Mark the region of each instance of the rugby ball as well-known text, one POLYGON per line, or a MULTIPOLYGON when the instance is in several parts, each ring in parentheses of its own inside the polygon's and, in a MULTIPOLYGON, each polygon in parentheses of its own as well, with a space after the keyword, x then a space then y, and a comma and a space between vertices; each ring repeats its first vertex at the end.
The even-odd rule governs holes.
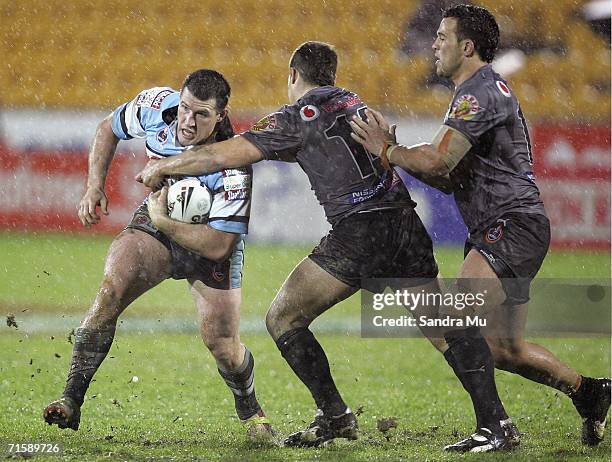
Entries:
POLYGON ((172 219, 183 222, 193 224, 207 223, 212 201, 212 197, 209 189, 196 178, 185 178, 174 183, 169 187, 167 201, 169 215, 172 219))

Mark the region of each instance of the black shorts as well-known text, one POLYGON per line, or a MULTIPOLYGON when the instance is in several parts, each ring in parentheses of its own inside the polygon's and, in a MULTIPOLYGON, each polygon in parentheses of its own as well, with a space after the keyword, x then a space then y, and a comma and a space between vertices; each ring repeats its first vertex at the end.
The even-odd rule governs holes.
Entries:
POLYGON ((242 270, 244 259, 244 243, 241 239, 236 245, 231 257, 220 263, 207 259, 180 246, 158 230, 152 222, 148 213, 146 201, 138 207, 126 229, 135 229, 145 232, 158 240, 170 251, 172 259, 172 279, 194 279, 199 280, 209 287, 223 290, 227 290, 241 287, 242 270))
POLYGON ((548 251, 550 240, 550 223, 547 217, 541 214, 509 213, 504 215, 480 232, 470 234, 465 244, 464 255, 468 254, 471 249, 475 249, 483 256, 500 279, 507 297, 505 304, 512 305, 517 305, 525 303, 529 300, 530 283, 539 270, 548 251))
POLYGON ((362 280, 368 279, 416 278, 428 280, 437 276, 438 268, 433 254, 432 241, 416 212, 411 208, 399 208, 359 213, 348 217, 340 221, 321 241, 309 256, 312 261, 339 280, 353 287, 362 287, 362 280))

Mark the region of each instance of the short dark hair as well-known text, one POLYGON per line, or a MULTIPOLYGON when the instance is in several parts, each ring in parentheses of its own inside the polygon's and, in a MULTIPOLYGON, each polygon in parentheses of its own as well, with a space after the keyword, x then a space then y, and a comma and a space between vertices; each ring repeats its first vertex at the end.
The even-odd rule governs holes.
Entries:
POLYGON ((213 98, 216 100, 216 108, 217 112, 222 112, 227 106, 231 92, 231 87, 223 75, 216 71, 209 69, 199 69, 189 74, 185 79, 181 87, 181 91, 187 87, 191 94, 200 100, 204 101, 213 98))
POLYGON ((457 33, 458 40, 469 39, 473 41, 476 51, 482 60, 488 63, 492 62, 499 45, 499 28, 494 16, 487 9, 472 5, 461 4, 452 6, 444 10, 443 14, 443 18, 453 18, 457 19, 457 33))
POLYGON ((310 41, 302 44, 294 51, 289 64, 290 68, 295 68, 308 83, 315 84, 320 86, 335 85, 337 62, 337 54, 332 45, 322 42, 310 41))
MULTIPOLYGON (((187 87, 191 94, 196 98, 203 101, 213 98, 215 99, 215 108, 218 113, 222 112, 226 109, 231 93, 231 87, 223 75, 216 71, 208 69, 199 69, 189 74, 185 79, 181 87, 181 91, 187 87)), ((228 115, 217 123, 215 141, 222 141, 233 137, 234 133, 232 125, 228 115)))

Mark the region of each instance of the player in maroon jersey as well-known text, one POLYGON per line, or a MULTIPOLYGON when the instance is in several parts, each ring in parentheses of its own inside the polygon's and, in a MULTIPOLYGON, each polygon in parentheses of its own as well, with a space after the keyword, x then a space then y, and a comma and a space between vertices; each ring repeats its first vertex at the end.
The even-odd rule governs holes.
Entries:
MULTIPOLYGON (((406 169, 425 181, 452 190, 460 212, 469 231, 465 247, 465 259, 458 276, 465 282, 470 281, 472 291, 488 293, 489 322, 497 329, 488 340, 498 367, 560 390, 571 398, 583 420, 582 442, 593 446, 603 440, 607 412, 610 406, 610 379, 583 377, 540 345, 526 342, 524 338, 530 283, 539 270, 548 250, 550 239, 550 226, 535 180, 529 133, 518 101, 508 84, 490 65, 497 48, 499 32, 495 18, 486 9, 470 5, 458 5, 446 9, 433 46, 438 75, 453 80, 455 91, 448 112, 432 143, 408 147, 396 143, 383 116, 372 110, 368 122, 353 119, 354 139, 392 164, 406 169)), ((478 423, 475 435, 446 448, 455 451, 481 451, 490 436, 478 423)))

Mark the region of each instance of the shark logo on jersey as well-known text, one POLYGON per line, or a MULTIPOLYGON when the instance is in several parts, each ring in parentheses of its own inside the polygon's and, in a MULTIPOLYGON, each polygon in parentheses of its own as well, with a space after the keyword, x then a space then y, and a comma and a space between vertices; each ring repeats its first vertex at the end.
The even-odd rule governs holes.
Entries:
POLYGON ((496 85, 500 92, 506 97, 510 98, 511 96, 511 92, 507 85, 504 82, 500 81, 496 81, 496 85))
POLYGON ((320 114, 320 112, 318 108, 312 105, 306 105, 300 109, 300 115, 302 119, 303 120, 307 122, 312 121, 318 118, 320 114))
POLYGON ((164 143, 167 141, 168 135, 169 127, 165 127, 157 132, 156 137, 157 141, 158 141, 163 144, 164 143))
POLYGON ((452 109, 449 115, 449 118, 468 120, 472 119, 481 109, 478 101, 476 97, 470 94, 464 94, 457 99, 453 105, 452 109))

